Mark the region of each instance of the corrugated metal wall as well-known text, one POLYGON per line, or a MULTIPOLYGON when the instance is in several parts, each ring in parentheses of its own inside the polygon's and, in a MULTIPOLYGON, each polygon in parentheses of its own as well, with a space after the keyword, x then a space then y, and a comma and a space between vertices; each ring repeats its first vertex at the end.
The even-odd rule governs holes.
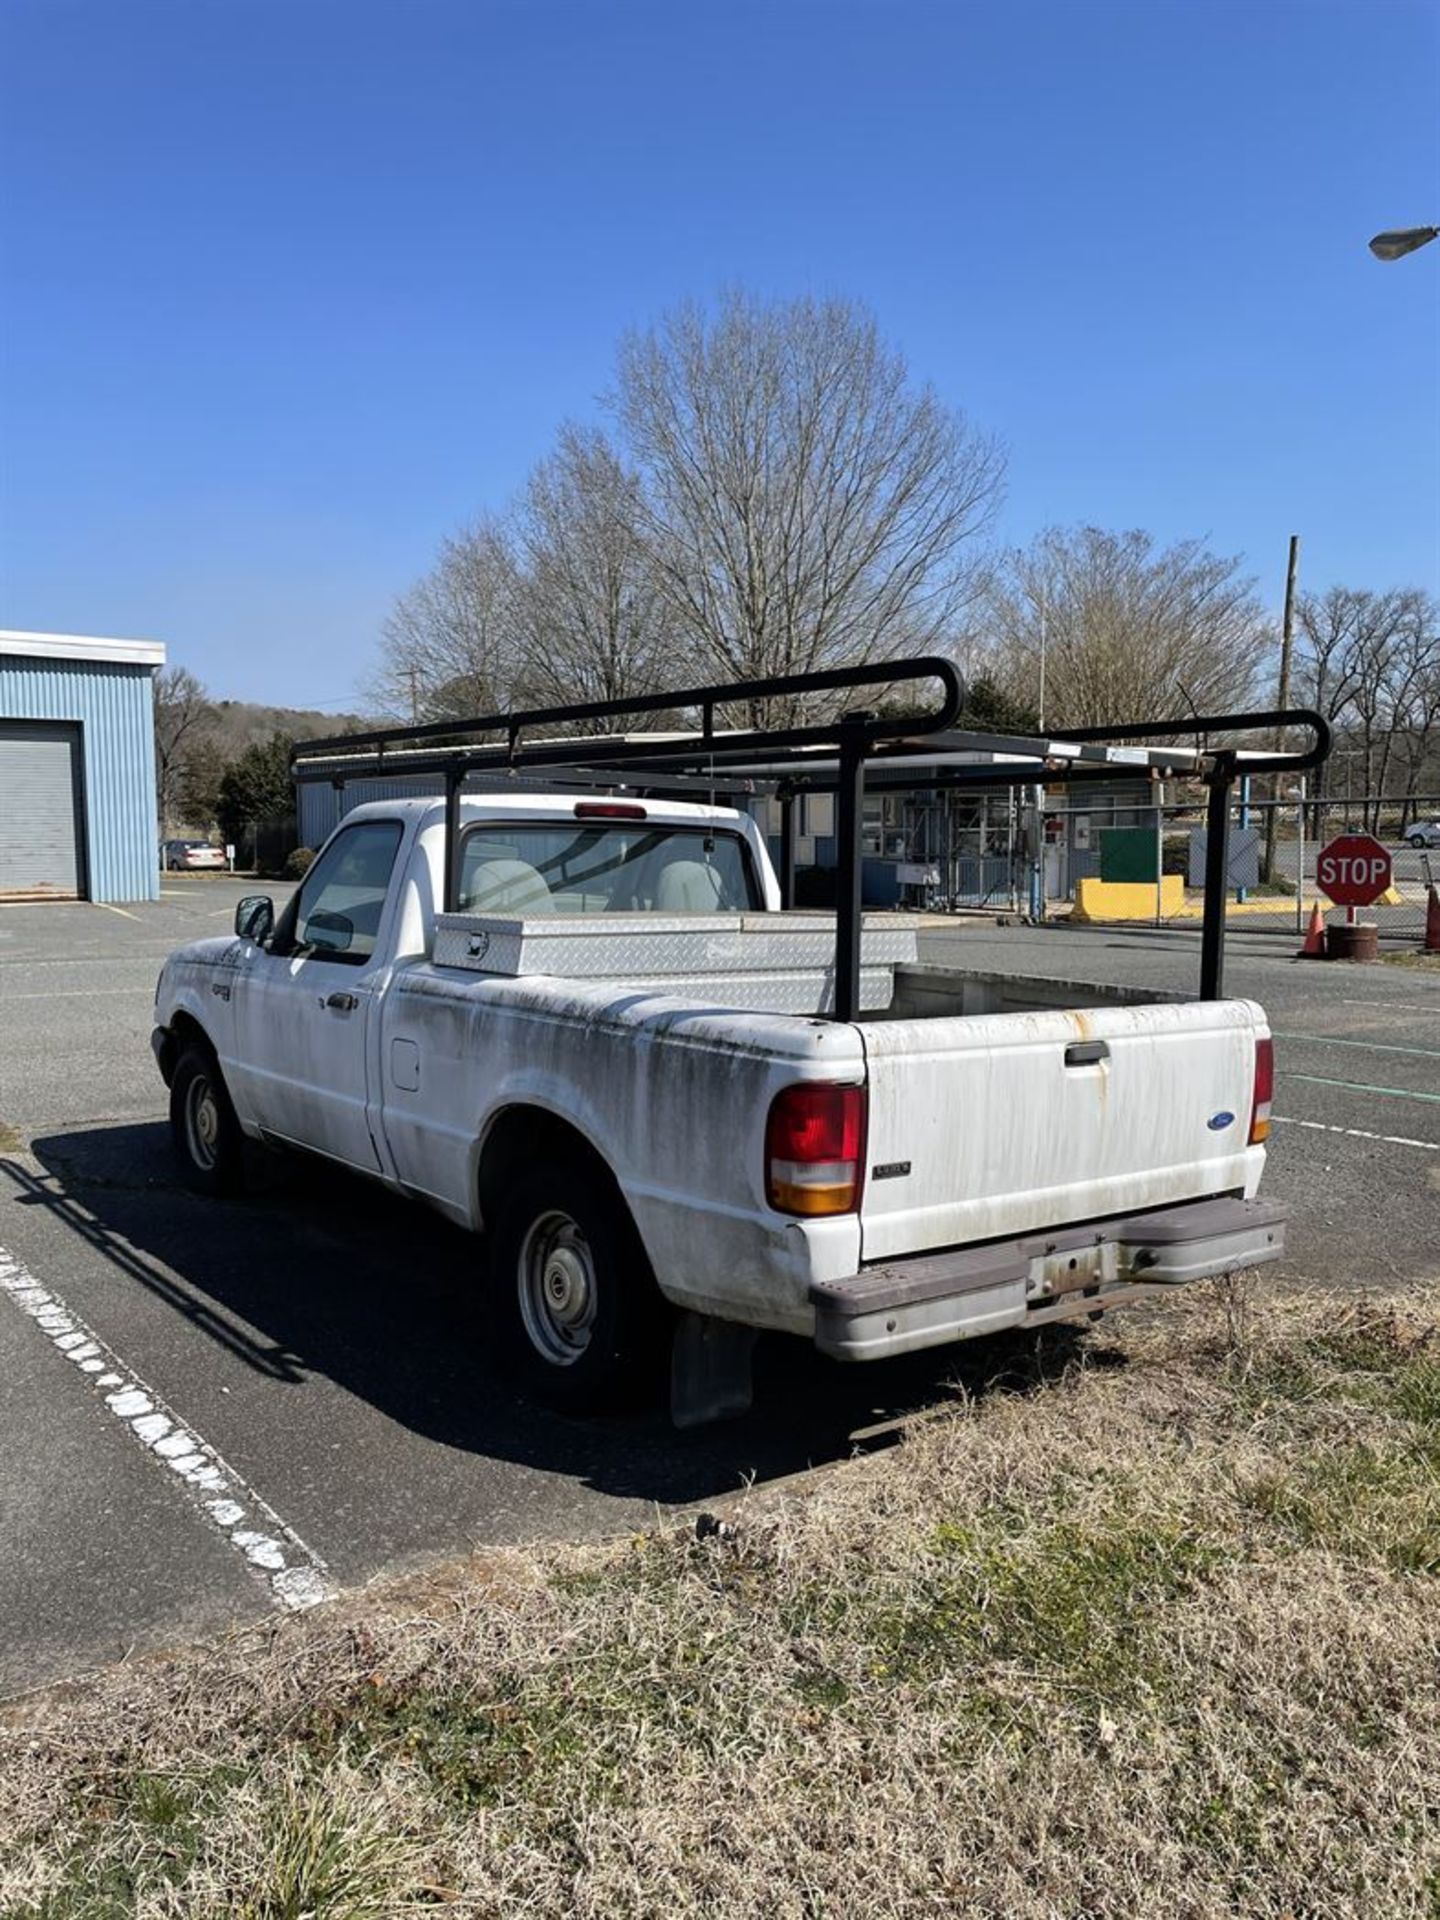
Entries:
POLYGON ((300 845, 316 852, 345 814, 357 806, 372 801, 405 799, 442 795, 444 783, 437 778, 413 777, 386 779, 365 779, 348 782, 342 790, 320 783, 302 785, 299 789, 298 825, 300 845))
POLYGON ((78 722, 82 728, 87 897, 103 902, 159 898, 158 853, 153 725, 153 670, 149 666, 0 655, 0 717, 78 722))

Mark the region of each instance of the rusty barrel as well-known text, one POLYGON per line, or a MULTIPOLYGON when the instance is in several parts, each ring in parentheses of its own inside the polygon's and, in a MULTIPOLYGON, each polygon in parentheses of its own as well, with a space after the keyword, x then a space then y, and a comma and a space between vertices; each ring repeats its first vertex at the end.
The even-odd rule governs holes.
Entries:
POLYGON ((1358 922, 1353 924, 1343 923, 1328 926, 1326 930, 1326 953, 1328 959, 1360 962, 1372 962, 1378 959, 1378 924, 1373 922, 1358 922))

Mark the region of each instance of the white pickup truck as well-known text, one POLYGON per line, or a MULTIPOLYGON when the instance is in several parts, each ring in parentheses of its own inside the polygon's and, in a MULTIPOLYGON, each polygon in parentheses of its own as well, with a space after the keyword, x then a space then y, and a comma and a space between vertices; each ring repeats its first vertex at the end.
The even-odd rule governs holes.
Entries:
POLYGON ((278 920, 263 895, 240 903, 234 936, 193 942, 170 957, 158 981, 154 1049, 169 1090, 174 1141, 190 1184, 217 1193, 241 1180, 246 1140, 311 1150, 434 1206, 488 1240, 487 1311, 499 1351, 529 1389, 576 1411, 616 1404, 643 1391, 663 1354, 673 1351, 676 1417, 691 1420, 746 1404, 750 1329, 800 1334, 837 1359, 859 1360, 1099 1311, 1143 1291, 1274 1259, 1282 1251, 1284 1209, 1257 1200, 1271 1096, 1271 1043, 1263 1010, 1248 1000, 1194 1001, 921 964, 912 918, 866 916, 857 1019, 833 1020, 833 921, 784 911, 763 836, 749 815, 722 806, 511 793, 460 804, 457 912, 441 912, 445 807, 430 799, 364 804, 344 816, 278 920))

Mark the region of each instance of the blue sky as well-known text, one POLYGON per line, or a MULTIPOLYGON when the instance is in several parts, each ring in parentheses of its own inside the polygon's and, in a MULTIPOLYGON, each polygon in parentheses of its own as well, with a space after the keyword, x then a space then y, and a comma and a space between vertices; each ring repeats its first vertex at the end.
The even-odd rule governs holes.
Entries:
POLYGON ((160 637, 220 695, 342 706, 369 668, 380 620, 447 531, 512 494, 565 416, 594 417, 620 331, 735 280, 767 294, 842 292, 868 301, 918 373, 1010 446, 1010 486, 999 537, 1018 544, 1051 521, 1144 527, 1242 552, 1278 602, 1288 533, 1302 534, 1302 583, 1440 587, 1440 246, 1383 267, 1364 248, 1379 227, 1440 221, 1440 12, 1422 0, 964 4, 532 0, 0 0, 0 625, 160 637))

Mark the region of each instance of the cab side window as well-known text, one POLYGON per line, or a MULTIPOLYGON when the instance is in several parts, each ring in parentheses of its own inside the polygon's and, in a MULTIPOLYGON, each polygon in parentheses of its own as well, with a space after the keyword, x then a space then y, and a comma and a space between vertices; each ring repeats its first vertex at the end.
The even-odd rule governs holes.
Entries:
POLYGON ((358 965, 372 958, 389 883, 402 835, 399 823, 371 820, 343 830, 308 871, 300 891, 294 945, 317 957, 358 965))

